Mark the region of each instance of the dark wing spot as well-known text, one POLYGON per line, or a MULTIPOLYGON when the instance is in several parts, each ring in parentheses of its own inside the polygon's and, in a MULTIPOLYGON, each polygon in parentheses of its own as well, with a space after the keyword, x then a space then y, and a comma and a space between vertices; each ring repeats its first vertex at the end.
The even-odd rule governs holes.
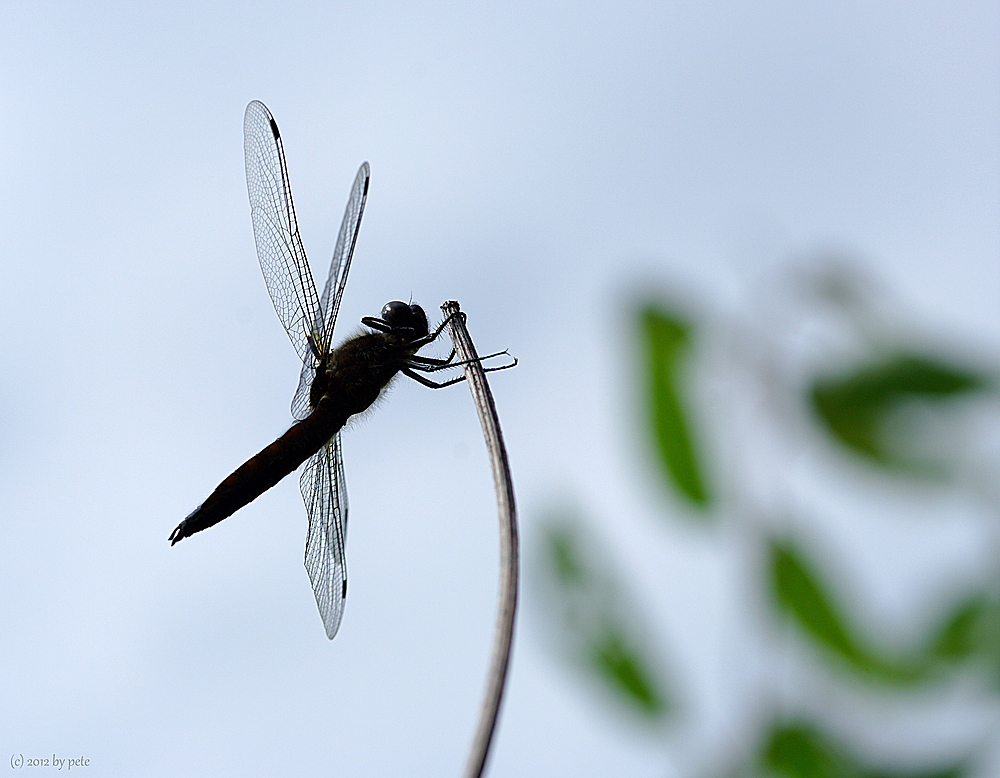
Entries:
POLYGON ((269 121, 272 132, 275 139, 280 139, 280 134, 277 125, 275 121, 272 116, 269 121))
POLYGON ((345 578, 343 582, 342 589, 342 599, 346 599, 347 589, 347 579, 345 578))

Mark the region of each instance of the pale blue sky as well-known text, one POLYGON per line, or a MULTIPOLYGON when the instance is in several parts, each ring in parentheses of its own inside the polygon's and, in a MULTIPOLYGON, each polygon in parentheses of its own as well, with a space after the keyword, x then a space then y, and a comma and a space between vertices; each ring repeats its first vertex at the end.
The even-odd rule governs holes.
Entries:
MULTIPOLYGON (((90 775, 448 775, 460 772, 475 721, 494 613, 496 522, 475 419, 463 389, 432 393, 407 381, 344 438, 352 510, 348 552, 352 589, 340 635, 326 642, 301 562, 306 521, 292 478, 222 525, 171 550, 168 533, 233 468, 284 430, 299 369, 259 278, 243 176, 242 115, 249 99, 265 101, 282 129, 303 237, 318 274, 325 270, 353 175, 362 159, 372 163, 371 191, 338 329, 340 337, 391 299, 411 297, 433 312, 446 298, 462 301, 480 349, 510 348, 522 365, 493 380, 511 451, 526 530, 558 489, 615 502, 634 484, 613 482, 629 465, 618 395, 627 361, 613 352, 626 295, 645 282, 725 300, 749 278, 796 255, 832 246, 853 254, 931 321, 1000 346, 999 12, 996 3, 543 3, 521 4, 176 3, 139 6, 35 2, 5 4, 0 32, 0 227, 2 234, 0 493, 4 540, 0 547, 0 756, 58 753, 91 757, 90 775)), ((529 618, 522 620, 492 775, 659 775, 692 762, 610 718, 557 666, 529 618)))

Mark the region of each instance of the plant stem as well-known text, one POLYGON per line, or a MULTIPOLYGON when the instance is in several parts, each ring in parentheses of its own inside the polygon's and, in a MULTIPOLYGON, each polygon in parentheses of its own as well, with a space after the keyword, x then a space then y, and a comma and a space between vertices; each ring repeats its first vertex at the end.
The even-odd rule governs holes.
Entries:
POLYGON ((457 315, 460 309, 457 302, 449 301, 440 306, 445 316, 452 316, 448 329, 458 360, 464 362, 463 368, 481 423, 494 478, 500 526, 500 586, 498 612, 490 665, 480 718, 466 770, 465 778, 480 778, 484 771, 497 721, 510 659, 518 589, 518 536, 514 493, 507 455, 493 398, 486 377, 462 315, 457 315))

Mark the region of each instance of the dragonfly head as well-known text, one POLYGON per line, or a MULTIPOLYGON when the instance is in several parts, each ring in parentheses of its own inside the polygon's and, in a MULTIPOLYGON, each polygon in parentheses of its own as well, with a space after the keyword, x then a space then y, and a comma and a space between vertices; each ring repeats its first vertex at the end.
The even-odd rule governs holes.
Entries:
MULTIPOLYGON (((416 304, 409 304, 399 301, 393 301, 386 304, 381 311, 379 323, 384 323, 383 327, 375 326, 377 328, 404 335, 407 340, 414 340, 428 336, 428 321, 422 308, 416 304)), ((364 323, 371 325, 371 321, 379 321, 370 319, 364 323)))

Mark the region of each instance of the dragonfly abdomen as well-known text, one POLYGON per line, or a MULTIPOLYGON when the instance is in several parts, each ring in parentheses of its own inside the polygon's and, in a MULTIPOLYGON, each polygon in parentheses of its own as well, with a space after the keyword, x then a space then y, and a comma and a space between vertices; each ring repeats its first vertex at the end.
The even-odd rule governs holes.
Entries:
POLYGON ((322 404, 305 419, 296 423, 280 437, 248 460, 223 481, 202 504, 178 525, 169 538, 171 544, 220 522, 258 497, 300 466, 304 461, 314 454, 343 427, 347 417, 334 412, 322 404))

